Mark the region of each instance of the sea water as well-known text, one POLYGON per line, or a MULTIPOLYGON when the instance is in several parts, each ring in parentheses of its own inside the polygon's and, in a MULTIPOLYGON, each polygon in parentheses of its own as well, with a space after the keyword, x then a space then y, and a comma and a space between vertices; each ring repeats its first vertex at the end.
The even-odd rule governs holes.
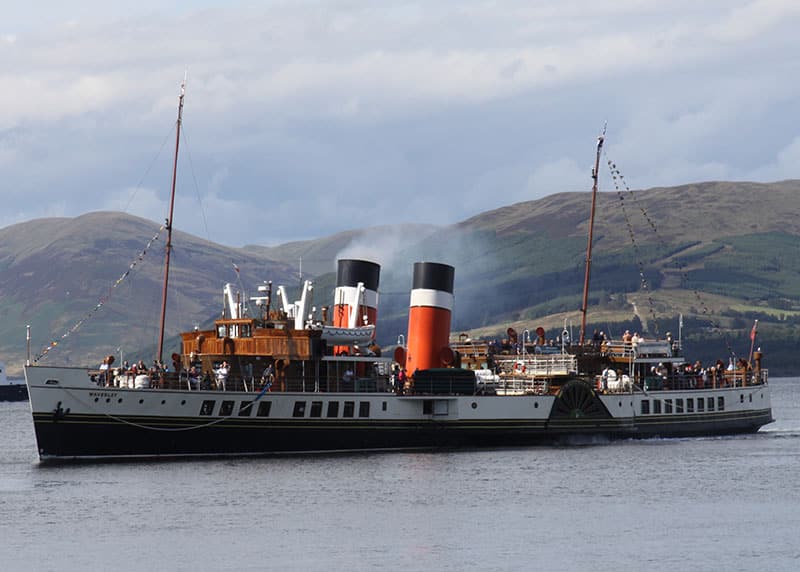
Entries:
POLYGON ((0 403, 0 568, 4 570, 427 570, 668 571, 800 570, 800 378, 771 379, 774 422, 753 436, 625 441, 564 448, 546 447, 418 453, 349 454, 242 459, 39 466, 28 403, 0 403))

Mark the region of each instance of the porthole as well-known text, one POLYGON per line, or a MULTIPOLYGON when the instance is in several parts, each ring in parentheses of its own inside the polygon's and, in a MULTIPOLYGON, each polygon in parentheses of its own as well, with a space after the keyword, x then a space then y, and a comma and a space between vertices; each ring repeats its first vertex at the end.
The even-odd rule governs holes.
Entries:
POLYGON ((620 400, 619 402, 619 406, 621 409, 622 405, 622 403, 620 400))
POLYGON ((118 403, 122 403, 123 399, 122 401, 122 398, 119 398, 118 401, 118 403))
POLYGON ((476 402, 472 402, 471 405, 472 408, 475 409, 477 408, 477 404, 476 402))
POLYGON ((144 402, 143 398, 142 400, 141 398, 139 401, 139 404, 143 404, 144 402))
POLYGON ((106 403, 110 403, 110 398, 106 398, 106 403))
POLYGON ((166 402, 167 401, 163 400, 161 402, 162 405, 166 404, 166 402))
POLYGON ((182 400, 181 403, 181 405, 185 405, 186 404, 186 400, 182 400))
POLYGON ((538 402, 534 402, 534 408, 538 408, 539 407, 539 403, 538 402))
POLYGON ((95 397, 94 401, 97 402, 99 401, 99 398, 97 397, 95 397))

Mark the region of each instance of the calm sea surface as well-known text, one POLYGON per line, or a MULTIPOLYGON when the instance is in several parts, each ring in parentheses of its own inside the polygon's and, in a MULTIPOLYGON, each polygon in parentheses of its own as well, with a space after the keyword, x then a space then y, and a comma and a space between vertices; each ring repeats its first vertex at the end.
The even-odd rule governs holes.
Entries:
POLYGON ((361 454, 229 460, 109 464, 45 467, 38 465, 28 402, 0 404, 0 570, 515 570, 668 571, 800 570, 800 377, 771 380, 774 423, 749 437, 631 441, 570 448, 536 448, 432 453, 361 454))

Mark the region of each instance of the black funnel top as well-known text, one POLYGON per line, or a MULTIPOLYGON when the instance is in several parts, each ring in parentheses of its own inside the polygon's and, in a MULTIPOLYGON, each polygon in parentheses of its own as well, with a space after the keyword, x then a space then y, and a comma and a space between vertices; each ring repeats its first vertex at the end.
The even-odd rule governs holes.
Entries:
POLYGON ((454 267, 445 264, 429 262, 418 262, 414 264, 412 289, 428 289, 453 293, 454 279, 454 267))
POLYGON ((347 259, 340 259, 338 262, 337 281, 336 285, 343 287, 355 287, 359 282, 363 283, 366 289, 378 292, 380 272, 380 265, 370 261, 347 259))

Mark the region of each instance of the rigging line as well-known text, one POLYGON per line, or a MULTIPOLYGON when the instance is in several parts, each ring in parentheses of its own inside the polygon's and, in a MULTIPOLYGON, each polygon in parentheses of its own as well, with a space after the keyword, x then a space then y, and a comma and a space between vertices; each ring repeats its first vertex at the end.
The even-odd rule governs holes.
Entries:
MULTIPOLYGON (((175 324, 186 323, 185 308, 186 306, 177 287, 173 286, 170 290, 172 294, 168 302, 167 312, 172 311, 173 319, 172 317, 170 323, 175 324)), ((191 269, 190 262, 183 266, 184 261, 182 257, 183 253, 182 248, 176 248, 173 243, 172 250, 173 269, 171 273, 174 277, 176 274, 175 269, 179 270, 182 268, 191 269)), ((152 327, 154 338, 154 344, 158 344, 159 330, 156 320, 152 327)), ((159 310, 158 304, 154 304, 153 310, 157 314, 159 310)), ((163 280, 164 267, 162 265, 161 272, 161 279, 163 280)), ((169 340, 165 335, 164 344, 169 340)), ((172 334, 171 338, 174 338, 176 334, 172 334)))
MULTIPOLYGON (((204 227, 206 240, 212 242, 203 201, 200 193, 199 186, 195 171, 191 152, 188 140, 188 133, 184 124, 182 127, 182 134, 184 141, 184 145, 188 157, 190 169, 199 208, 204 227)), ((244 300, 244 311, 247 312, 247 301, 245 288, 243 287, 239 267, 231 256, 231 262, 236 272, 238 284, 243 294, 244 300)))
MULTIPOLYGON (((654 308, 654 304, 648 282, 645 276, 644 265, 638 244, 636 241, 631 220, 627 212, 623 195, 616 174, 612 168, 611 173, 613 183, 620 201, 621 209, 625 220, 631 243, 632 243, 637 261, 642 290, 646 291, 651 316, 653 320, 654 334, 658 335, 658 324, 654 308)), ((609 160, 609 167, 611 163, 609 160)))
POLYGON ((189 162, 190 170, 192 177, 200 211, 206 235, 206 239, 211 242, 210 234, 205 211, 199 189, 199 185, 197 179, 194 168, 191 151, 189 145, 187 130, 185 124, 182 127, 182 133, 184 141, 184 147, 185 147, 189 162))
POLYGON ((124 272, 108 290, 105 294, 101 296, 97 304, 90 310, 58 339, 52 341, 34 358, 33 363, 36 363, 50 352, 54 348, 58 345, 59 341, 67 338, 81 327, 83 323, 93 316, 97 311, 101 309, 110 298, 113 292, 131 273, 134 269, 144 258, 152 244, 159 238, 160 234, 166 226, 162 225, 154 236, 149 241, 145 247, 132 262, 128 265, 128 269, 124 272))
MULTIPOLYGON (((628 185, 624 177, 618 168, 616 164, 609 159, 608 164, 613 174, 617 174, 625 189, 644 216, 656 237, 660 246, 665 253, 669 253, 669 247, 659 232, 654 222, 647 212, 645 208, 640 205, 635 195, 628 185)), ((698 303, 701 307, 702 313, 712 325, 712 330, 717 330, 724 341, 729 354, 733 354, 727 335, 718 323, 714 320, 712 315, 701 296, 698 288, 692 288, 693 293, 698 303)), ((677 258, 673 258, 672 262, 675 267, 681 274, 681 285, 687 285, 689 281, 688 277, 687 264, 680 262, 677 258)))
POLYGON ((137 184, 127 203, 123 212, 127 213, 143 182, 150 172, 161 154, 166 144, 170 139, 175 127, 174 124, 165 137, 158 151, 145 171, 145 172, 137 184))

